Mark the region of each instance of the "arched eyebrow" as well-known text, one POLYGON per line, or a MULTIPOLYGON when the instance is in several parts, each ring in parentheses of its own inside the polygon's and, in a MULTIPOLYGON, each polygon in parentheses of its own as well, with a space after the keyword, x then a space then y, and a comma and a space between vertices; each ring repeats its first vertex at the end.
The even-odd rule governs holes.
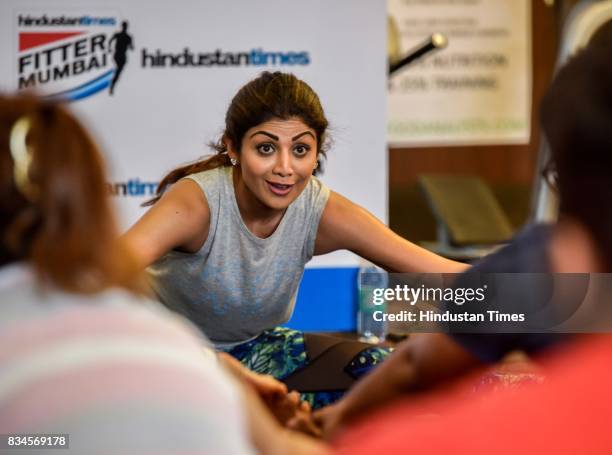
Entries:
POLYGON ((305 131, 295 136, 290 140, 295 141, 301 137, 305 135, 309 135, 314 139, 316 140, 315 136, 309 131, 305 131))
POLYGON ((256 131, 249 137, 251 138, 258 134, 262 134, 269 137, 274 140, 277 141, 279 140, 279 137, 265 131, 256 131))
MULTIPOLYGON (((271 133, 261 130, 255 132, 250 136, 251 138, 258 134, 261 134, 271 138, 272 139, 276 141, 279 141, 279 137, 271 133)), ((309 135, 314 139, 316 140, 315 136, 309 131, 305 131, 291 138, 292 141, 295 141, 301 137, 305 135, 309 135)))

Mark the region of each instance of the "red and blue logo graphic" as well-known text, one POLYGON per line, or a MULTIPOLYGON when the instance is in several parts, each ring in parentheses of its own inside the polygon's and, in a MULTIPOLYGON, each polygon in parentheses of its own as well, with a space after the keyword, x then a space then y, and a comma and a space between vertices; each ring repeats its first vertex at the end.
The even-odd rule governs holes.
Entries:
POLYGON ((17 81, 18 90, 32 89, 48 98, 70 101, 80 100, 105 91, 112 95, 127 61, 128 52, 133 50, 132 38, 128 31, 128 21, 118 21, 116 15, 93 15, 89 14, 77 15, 18 14, 17 19, 18 30, 17 81))

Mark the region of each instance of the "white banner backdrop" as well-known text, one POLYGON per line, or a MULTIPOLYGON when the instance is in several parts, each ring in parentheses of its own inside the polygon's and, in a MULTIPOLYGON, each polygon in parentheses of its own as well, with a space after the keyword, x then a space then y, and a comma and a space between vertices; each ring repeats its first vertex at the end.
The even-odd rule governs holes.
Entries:
POLYGON ((531 82, 531 0, 389 0, 390 39, 395 41, 404 53, 418 45, 434 33, 443 33, 448 39, 448 46, 400 70, 391 77, 389 88, 388 116, 388 140, 392 146, 455 145, 482 144, 528 144, 530 137, 531 82))
MULTIPOLYGON (((238 88, 264 70, 292 72, 309 83, 320 96, 330 122, 333 143, 322 179, 328 186, 371 211, 382 220, 387 221, 387 164, 385 134, 386 61, 385 50, 386 3, 382 0, 313 0, 306 3, 282 0, 167 1, 161 0, 106 1, 76 0, 3 0, 0 4, 0 88, 4 91, 33 88, 42 93, 74 100, 71 106, 87 123, 107 155, 120 218, 125 229, 145 211, 138 206, 152 195, 155 185, 166 172, 179 165, 209 153, 206 143, 220 138, 226 109, 238 88), (109 89, 117 70, 121 69, 111 96, 109 89)), ((357 265, 355 257, 345 251, 314 259, 312 265, 357 265)))

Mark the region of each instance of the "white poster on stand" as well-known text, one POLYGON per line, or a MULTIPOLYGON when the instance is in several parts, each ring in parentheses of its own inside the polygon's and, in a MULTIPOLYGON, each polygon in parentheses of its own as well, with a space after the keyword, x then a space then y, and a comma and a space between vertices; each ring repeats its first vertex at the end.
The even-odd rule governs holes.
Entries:
POLYGON ((530 141, 531 89, 531 0, 389 0, 389 28, 390 48, 399 47, 404 55, 435 33, 441 33, 449 39, 447 47, 432 53, 393 74, 390 79, 388 109, 388 139, 391 145, 399 147, 449 145, 494 144, 524 144, 530 141))
MULTIPOLYGON (((160 0, 104 1, 96 0, 3 0, 0 4, 0 90, 9 91, 32 89, 42 94, 71 100, 71 107, 85 120, 105 152, 111 169, 109 187, 115 197, 124 229, 145 212, 139 205, 152 196, 158 181, 171 169, 211 152, 205 144, 220 139, 226 110, 237 89, 264 70, 292 72, 310 84, 319 95, 330 122, 333 141, 322 179, 329 187, 368 209, 383 221, 387 221, 387 165, 385 135, 386 58, 385 49, 386 3, 382 0, 313 0, 306 4, 281 0, 168 1, 160 0)), ((312 265, 340 266, 358 264, 354 255, 342 252, 314 259, 312 265)))

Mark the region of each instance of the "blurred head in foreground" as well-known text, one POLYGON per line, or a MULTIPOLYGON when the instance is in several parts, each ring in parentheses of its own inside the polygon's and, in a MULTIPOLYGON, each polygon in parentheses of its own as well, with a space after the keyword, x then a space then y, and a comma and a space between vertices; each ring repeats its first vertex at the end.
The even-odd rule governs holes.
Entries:
MULTIPOLYGON (((543 384, 503 390, 496 394, 473 394, 473 377, 457 388, 448 388, 417 402, 412 397, 373 416, 341 437, 338 443, 340 453, 406 453, 435 454, 452 452, 478 454, 551 453, 562 454, 607 452, 612 446, 612 433, 597 423, 610 418, 612 403, 610 358, 612 351, 612 337, 608 334, 582 337, 550 354, 543 364, 547 374, 543 384)), ((602 40, 612 44, 612 34, 597 33, 587 48, 577 53, 557 74, 542 103, 541 110, 543 128, 550 145, 556 186, 560 196, 560 219, 554 227, 551 252, 552 272, 612 272, 612 45, 603 45, 602 40)), ((601 279, 598 296, 604 306, 610 306, 612 291, 608 274, 601 279)))
POLYGON ((69 439, 60 437, 54 444, 68 444, 74 453, 228 453, 251 453, 239 391, 220 367, 216 356, 195 328, 157 304, 142 297, 140 275, 130 256, 121 249, 109 203, 102 160, 95 144, 79 122, 62 106, 23 96, 0 96, 0 434, 68 434, 69 439))
POLYGON ((54 285, 69 292, 92 293, 114 286, 136 289, 138 285, 136 267, 127 255, 123 253, 117 239, 117 231, 107 192, 102 158, 94 142, 79 122, 61 105, 40 100, 30 96, 0 96, 0 265, 18 261, 28 262, 34 269, 40 282, 54 285))
MULTIPOLYGON (((542 125, 550 146, 560 200, 560 229, 569 236, 578 234, 576 229, 583 229, 588 235, 591 247, 583 248, 583 255, 573 258, 576 271, 612 272, 612 62, 612 53, 609 46, 604 46, 597 40, 573 57, 558 73, 542 102, 541 111, 542 125)), ((572 249, 570 244, 565 250, 569 253, 572 249)), ((564 261, 568 268, 571 263, 564 261)))

